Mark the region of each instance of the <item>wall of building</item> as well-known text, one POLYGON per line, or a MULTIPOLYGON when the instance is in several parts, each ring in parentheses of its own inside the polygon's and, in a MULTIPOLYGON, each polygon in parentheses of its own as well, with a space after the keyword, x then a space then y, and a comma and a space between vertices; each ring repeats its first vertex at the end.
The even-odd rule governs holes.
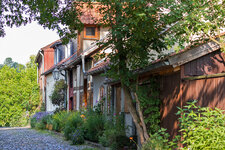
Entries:
POLYGON ((52 48, 48 48, 44 50, 44 72, 48 70, 53 66, 54 66, 54 49, 52 48))
POLYGON ((48 74, 46 77, 46 111, 54 111, 57 107, 53 105, 51 101, 50 96, 52 94, 54 87, 55 82, 53 78, 53 75, 52 74, 48 74))
POLYGON ((44 100, 44 76, 40 75, 43 73, 44 69, 44 65, 42 60, 42 56, 40 55, 39 54, 39 58, 37 62, 38 64, 38 75, 37 73, 38 82, 40 90, 40 94, 41 96, 40 99, 42 103, 44 100))
MULTIPOLYGON (((94 39, 84 39, 83 42, 83 50, 85 50, 89 48, 92 44, 96 42, 96 40, 94 39)), ((101 39, 105 37, 108 33, 109 28, 106 28, 100 27, 99 35, 99 39, 101 39)))
POLYGON ((225 109, 225 95, 223 91, 225 84, 225 77, 223 76, 208 78, 203 78, 195 79, 195 77, 200 77, 204 75, 214 75, 224 73, 225 67, 224 54, 219 51, 216 51, 182 65, 180 71, 169 74, 162 75, 160 81, 160 89, 161 93, 160 94, 162 102, 161 109, 161 123, 162 127, 166 128, 170 134, 172 139, 178 132, 179 129, 178 124, 178 116, 176 114, 178 110, 177 107, 183 107, 186 103, 188 101, 198 100, 197 105, 201 106, 206 107, 225 109))
POLYGON ((109 28, 101 27, 100 28, 100 39, 104 38, 109 32, 109 28))
POLYGON ((103 86, 104 86, 105 92, 106 94, 106 88, 107 90, 105 83, 104 85, 105 77, 100 75, 96 75, 92 77, 93 79, 93 106, 95 106, 100 100, 100 87, 103 86))
POLYGON ((160 87, 161 107, 160 111, 161 113, 161 125, 162 127, 167 129, 167 131, 171 136, 171 138, 175 137, 175 136, 178 132, 179 128, 178 127, 178 117, 180 117, 176 115, 176 113, 178 110, 179 109, 176 107, 181 107, 181 100, 180 77, 180 70, 179 72, 171 74, 161 76, 161 78, 159 82, 160 83, 160 87))
POLYGON ((76 108, 77 111, 78 109, 79 111, 82 100, 83 88, 83 78, 82 67, 81 65, 77 65, 77 66, 73 68, 74 76, 73 74, 74 78, 74 95, 75 99, 74 101, 76 108))
MULTIPOLYGON (((55 80, 54 79, 52 73, 51 73, 47 75, 46 76, 46 111, 54 111, 57 107, 58 106, 54 106, 51 101, 50 97, 54 89, 55 80)), ((61 79, 65 79, 65 77, 61 75, 60 74, 59 80, 61 79)))

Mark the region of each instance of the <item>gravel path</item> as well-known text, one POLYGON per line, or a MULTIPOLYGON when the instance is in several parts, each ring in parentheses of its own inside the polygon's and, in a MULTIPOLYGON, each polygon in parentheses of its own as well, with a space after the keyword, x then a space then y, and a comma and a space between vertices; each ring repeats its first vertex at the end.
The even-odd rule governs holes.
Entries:
POLYGON ((90 148, 89 146, 81 145, 82 146, 78 146, 70 145, 69 141, 64 141, 62 136, 57 135, 46 132, 47 133, 38 131, 28 128, 0 128, 0 150, 81 150, 85 148, 90 148))

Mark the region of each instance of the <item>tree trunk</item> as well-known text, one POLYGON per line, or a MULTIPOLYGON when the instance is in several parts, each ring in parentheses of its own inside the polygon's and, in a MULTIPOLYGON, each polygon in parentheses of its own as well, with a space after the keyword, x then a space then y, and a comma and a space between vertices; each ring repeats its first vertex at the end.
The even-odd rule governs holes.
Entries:
POLYGON ((137 77, 136 84, 136 92, 134 92, 134 94, 137 104, 137 109, 140 119, 140 120, 142 124, 144 134, 145 140, 148 140, 149 139, 149 135, 148 134, 146 125, 144 121, 144 117, 142 112, 141 109, 140 102, 137 94, 139 81, 139 79, 138 81, 139 77, 137 77))
POLYGON ((143 144, 145 141, 146 140, 144 134, 143 128, 142 128, 140 120, 138 115, 136 109, 133 104, 131 95, 130 91, 128 87, 122 84, 122 87, 124 91, 124 93, 127 97, 126 102, 127 100, 128 109, 133 119, 135 126, 136 126, 138 135, 140 139, 140 143, 143 144))
POLYGON ((149 138, 149 136, 147 130, 146 123, 145 125, 143 114, 140 107, 140 102, 138 98, 137 93, 134 93, 137 104, 137 109, 141 123, 141 126, 142 124, 145 139, 146 140, 150 139, 149 138))
MULTIPOLYGON (((127 68, 127 64, 126 60, 127 60, 126 52, 124 48, 123 42, 123 38, 120 36, 111 35, 114 36, 111 38, 115 39, 115 43, 116 43, 115 47, 118 52, 117 54, 118 56, 118 72, 120 76, 121 85, 122 89, 123 87, 124 93, 127 97, 127 99, 125 100, 127 103, 128 109, 131 115, 137 130, 138 136, 140 140, 141 145, 142 144, 148 139, 144 138, 147 137, 144 133, 145 133, 143 129, 143 123, 141 122, 135 106, 133 104, 132 99, 131 92, 130 88, 122 81, 126 81, 128 76, 124 72, 128 71, 127 68)), ((120 22, 121 17, 120 17, 122 14, 121 9, 122 9, 120 4, 116 3, 115 9, 116 11, 116 21, 115 19, 116 24, 119 24, 120 22)), ((116 29, 114 32, 114 28, 112 28, 112 32, 116 33, 117 31, 116 29)))

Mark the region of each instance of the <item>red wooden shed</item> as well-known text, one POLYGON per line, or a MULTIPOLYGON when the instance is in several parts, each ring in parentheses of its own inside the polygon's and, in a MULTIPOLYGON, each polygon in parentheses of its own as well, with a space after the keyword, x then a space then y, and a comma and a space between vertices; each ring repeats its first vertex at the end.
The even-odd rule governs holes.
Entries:
POLYGON ((224 53, 221 52, 219 46, 213 42, 208 42, 208 43, 176 53, 162 60, 153 63, 147 68, 142 72, 142 78, 143 80, 152 76, 157 76, 159 80, 160 86, 160 92, 161 106, 160 110, 161 114, 161 126, 167 129, 172 138, 177 134, 179 129, 178 122, 178 117, 175 112, 179 111, 177 107, 183 107, 187 101, 194 100, 198 100, 198 105, 206 107, 217 107, 225 110, 225 92, 223 91, 225 86, 225 62, 224 53))

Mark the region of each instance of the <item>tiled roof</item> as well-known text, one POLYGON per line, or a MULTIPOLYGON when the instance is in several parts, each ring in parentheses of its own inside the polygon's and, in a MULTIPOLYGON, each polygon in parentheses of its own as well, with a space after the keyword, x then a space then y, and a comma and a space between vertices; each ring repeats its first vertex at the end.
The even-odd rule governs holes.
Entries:
POLYGON ((81 12, 82 12, 82 15, 80 17, 81 22, 84 24, 98 24, 100 19, 102 18, 100 13, 99 12, 99 8, 102 6, 98 4, 100 3, 94 2, 92 2, 91 8, 88 3, 80 2, 75 2, 76 8, 77 9, 81 12))
POLYGON ((47 46, 41 48, 41 50, 39 50, 36 56, 35 61, 37 63, 40 56, 41 51, 52 51, 54 50, 50 47, 53 45, 58 42, 61 42, 61 40, 57 40, 53 42, 52 43, 47 45, 47 46))
MULTIPOLYGON (((187 55, 184 53, 191 51, 198 51, 202 49, 203 52, 204 50, 204 53, 202 53, 198 56, 193 56, 197 58, 190 58, 188 61, 191 61, 192 59, 196 59, 213 51, 215 51, 219 49, 220 48, 219 45, 214 42, 206 42, 208 43, 201 44, 197 46, 191 47, 186 47, 186 48, 182 50, 177 53, 174 53, 176 52, 170 54, 166 57, 162 59, 158 59, 154 61, 152 61, 150 65, 148 67, 140 69, 137 69, 135 72, 142 74, 143 73, 154 70, 155 69, 168 66, 172 66, 175 64, 179 66, 186 62, 182 60, 182 62, 176 62, 181 60, 176 60, 178 58, 182 55, 187 55), (173 61, 171 60, 175 58, 175 62, 171 62, 173 61), (210 46, 207 46, 208 45, 210 46)), ((104 71, 109 64, 109 61, 105 62, 105 60, 94 67, 90 69, 90 70, 86 73, 91 75, 100 73, 104 71)))
POLYGON ((51 46, 58 42, 61 42, 61 40, 57 40, 48 45, 40 49, 44 51, 48 49, 49 48, 51 48, 51 46))
POLYGON ((85 55, 87 57, 91 55, 91 54, 95 52, 101 48, 103 48, 107 45, 98 45, 98 42, 106 42, 108 39, 109 38, 107 34, 106 36, 101 39, 98 41, 94 42, 91 46, 86 49, 78 56, 76 55, 75 57, 71 57, 70 59, 65 62, 65 66, 66 68, 78 63, 82 61, 81 59, 81 55, 85 55))

